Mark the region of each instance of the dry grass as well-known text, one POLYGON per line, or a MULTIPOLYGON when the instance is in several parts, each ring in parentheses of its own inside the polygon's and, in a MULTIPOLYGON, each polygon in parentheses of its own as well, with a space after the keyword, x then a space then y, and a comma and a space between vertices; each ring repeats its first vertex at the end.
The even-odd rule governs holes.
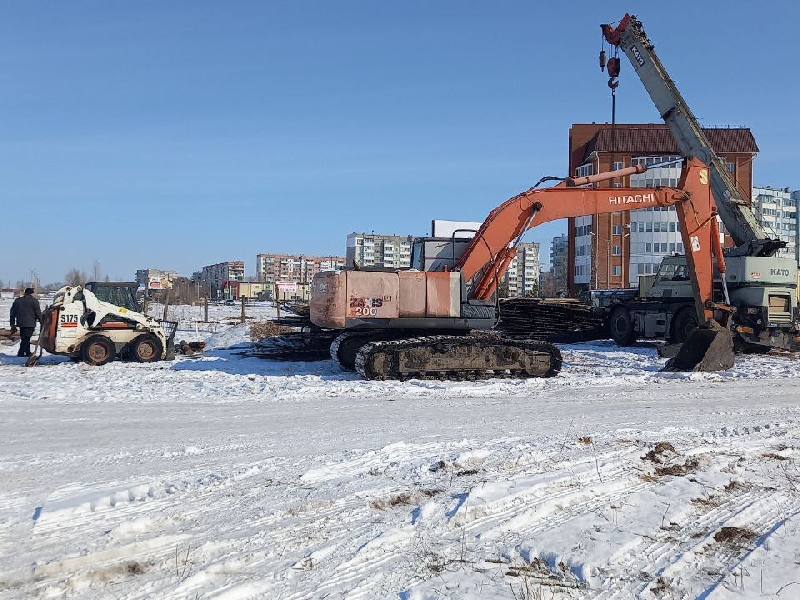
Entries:
POLYGON ((765 453, 761 455, 762 458, 779 461, 787 461, 791 460, 791 458, 774 453, 770 452, 771 453, 765 453))
POLYGON ((726 484, 723 488, 726 493, 729 493, 745 491, 751 488, 751 485, 735 480, 733 480, 726 484))
POLYGON ((250 324, 250 336, 252 341, 257 341, 266 337, 273 337, 287 333, 289 333, 294 330, 290 327, 278 325, 270 321, 259 321, 250 324))
POLYGON ((658 596, 667 595, 671 590, 671 586, 662 578, 664 577, 659 577, 656 581, 654 585, 649 589, 654 595, 658 596))
POLYGON ((655 474, 658 476, 684 476, 696 470, 699 466, 699 461, 695 458, 687 458, 683 464, 678 464, 655 468, 655 474))
POLYGON ((475 469, 467 469, 456 472, 456 476, 458 477, 469 476, 475 475, 479 473, 479 470, 475 469))
POLYGON ((417 504, 421 499, 430 498, 442 492, 442 490, 433 488, 435 489, 424 489, 411 492, 405 492, 380 500, 375 500, 370 504, 374 509, 384 510, 400 506, 417 504))
POLYGON ((754 532, 748 529, 734 526, 726 526, 721 528, 721 530, 714 534, 714 540, 719 543, 734 544, 743 544, 756 538, 757 536, 754 532))
POLYGON ((664 462, 670 458, 670 455, 677 456, 678 454, 673 445, 670 442, 662 441, 656 444, 654 448, 647 452, 641 459, 660 464, 664 462))
POLYGON ((707 507, 715 507, 720 505, 720 501, 717 495, 712 494, 704 497, 699 497, 691 499, 691 502, 694 504, 707 507))
POLYGON ((589 436, 583 436, 578 438, 579 443, 584 445, 588 445, 592 443, 592 438, 589 436))

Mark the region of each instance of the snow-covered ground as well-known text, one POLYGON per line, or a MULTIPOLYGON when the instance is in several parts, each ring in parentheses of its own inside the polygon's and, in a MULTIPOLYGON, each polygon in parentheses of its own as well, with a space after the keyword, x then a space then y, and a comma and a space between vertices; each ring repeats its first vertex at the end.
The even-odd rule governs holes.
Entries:
MULTIPOLYGON (((281 363, 237 357, 231 350, 212 349, 203 358, 145 365, 117 362, 97 368, 46 355, 38 368, 23 368, 13 346, 0 348, 0 598, 61 597, 102 598, 396 598, 798 598, 800 587, 800 361, 778 357, 745 357, 728 373, 663 375, 654 348, 619 349, 609 342, 562 346, 566 362, 560 376, 548 380, 460 382, 365 382, 330 363, 281 363)), ((224 332, 232 341, 247 339, 246 324, 224 332)))

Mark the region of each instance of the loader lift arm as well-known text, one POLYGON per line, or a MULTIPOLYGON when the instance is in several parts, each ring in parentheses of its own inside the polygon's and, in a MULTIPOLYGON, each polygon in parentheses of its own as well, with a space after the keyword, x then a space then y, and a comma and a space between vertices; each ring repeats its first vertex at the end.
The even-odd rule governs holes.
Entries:
MULTIPOLYGON (((742 197, 722 161, 715 153, 698 122, 655 52, 654 46, 647 36, 640 21, 633 15, 626 14, 616 27, 609 24, 601 24, 603 35, 608 43, 623 50, 673 136, 682 155, 698 157, 710 170, 712 191, 722 220, 737 247, 728 251, 730 256, 773 256, 777 250, 785 246, 785 242, 769 238, 757 221, 748 204, 742 197)), ((610 70, 611 86, 616 74, 610 70)))
POLYGON ((493 295, 515 252, 516 243, 527 229, 557 219, 595 214, 604 214, 626 210, 675 205, 687 258, 699 323, 708 324, 716 320, 727 326, 728 306, 713 303, 713 260, 722 274, 726 271, 716 218, 717 207, 711 192, 709 169, 699 158, 690 158, 684 168, 678 188, 608 188, 578 187, 643 171, 645 167, 632 167, 582 178, 567 179, 562 185, 552 188, 532 189, 515 196, 493 210, 474 237, 457 265, 465 282, 472 280, 472 298, 486 301, 493 295))

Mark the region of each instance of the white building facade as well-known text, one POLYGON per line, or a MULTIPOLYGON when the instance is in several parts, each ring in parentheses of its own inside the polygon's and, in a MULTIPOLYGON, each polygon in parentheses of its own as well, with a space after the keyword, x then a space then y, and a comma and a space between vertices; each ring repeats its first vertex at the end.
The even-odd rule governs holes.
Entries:
POLYGON ((518 245, 516 256, 512 259, 504 276, 504 281, 508 283, 508 292, 510 297, 538 295, 540 285, 539 274, 539 244, 534 242, 523 242, 518 245))
POLYGON ((346 263, 350 268, 355 264, 362 266, 372 266, 392 268, 409 268, 411 263, 411 251, 413 240, 413 236, 401 236, 370 233, 353 233, 347 235, 346 263))
POLYGON ((778 238, 787 242, 787 246, 778 252, 779 257, 793 258, 800 265, 798 229, 798 200, 800 200, 800 191, 791 191, 787 188, 759 187, 755 186, 752 189, 752 207, 757 220, 769 237, 778 238))

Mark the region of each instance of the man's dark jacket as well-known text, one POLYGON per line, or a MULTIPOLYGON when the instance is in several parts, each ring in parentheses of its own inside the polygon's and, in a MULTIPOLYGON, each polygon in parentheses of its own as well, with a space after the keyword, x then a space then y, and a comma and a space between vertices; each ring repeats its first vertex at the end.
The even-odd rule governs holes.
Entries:
POLYGON ((12 305, 10 315, 10 323, 12 327, 16 325, 18 328, 35 327, 37 322, 41 322, 41 311, 39 301, 31 295, 25 295, 16 299, 12 305))

